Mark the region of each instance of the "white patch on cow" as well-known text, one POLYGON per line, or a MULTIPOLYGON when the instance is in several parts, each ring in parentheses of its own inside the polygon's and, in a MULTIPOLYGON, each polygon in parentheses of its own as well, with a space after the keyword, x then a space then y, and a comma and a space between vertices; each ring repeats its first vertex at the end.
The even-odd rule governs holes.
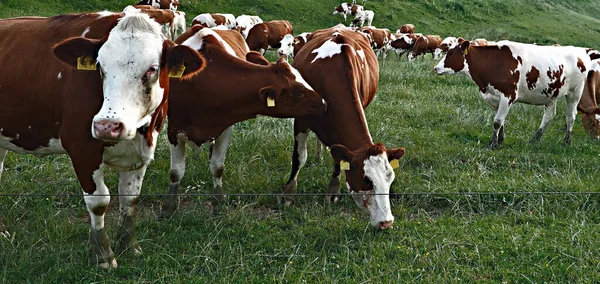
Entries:
POLYGON ((210 14, 211 13, 202 13, 204 14, 200 14, 195 17, 192 22, 198 22, 209 27, 213 27, 217 26, 217 25, 214 19, 210 14))
POLYGON ((116 13, 109 11, 105 11, 107 10, 98 12, 96 13, 100 16, 97 18, 101 18, 114 15, 115 13, 116 15, 116 13))
POLYGON ((286 56, 290 56, 294 53, 294 48, 293 44, 295 39, 293 35, 289 34, 284 35, 284 36, 280 42, 281 47, 276 52, 280 55, 286 56))
POLYGON ((81 35, 81 37, 85 37, 88 32, 90 31, 90 27, 87 27, 83 32, 81 35))
POLYGON ((110 194, 108 189, 104 183, 104 176, 103 167, 100 165, 99 169, 95 170, 92 175, 93 180, 96 186, 95 192, 91 195, 83 191, 84 199, 87 208, 90 215, 90 221, 92 229, 97 230, 104 228, 104 214, 99 216, 93 213, 95 210, 102 207, 107 207, 110 202, 110 194))
MULTIPOLYGON (((0 134, 0 148, 6 149, 10 151, 22 154, 30 154, 41 157, 51 154, 64 154, 67 152, 63 147, 60 139, 51 138, 48 142, 48 146, 38 148, 33 150, 29 150, 16 146, 10 142, 19 138, 19 134, 14 135, 17 137, 8 137, 0 134)), ((0 129, 0 133, 4 130, 0 129)))
POLYGON ((220 134, 214 142, 214 146, 210 160, 209 168, 211 173, 213 177, 213 184, 214 188, 222 188, 223 184, 222 179, 222 174, 226 157, 227 150, 229 145, 232 138, 233 130, 233 126, 230 126, 220 134))
POLYGON ((331 40, 329 40, 324 43, 318 48, 312 51, 312 53, 316 53, 318 55, 312 60, 311 64, 315 62, 316 60, 321 59, 325 59, 329 57, 333 57, 334 55, 339 54, 342 52, 342 45, 348 45, 346 44, 341 44, 335 43, 331 40))
POLYGON ((356 52, 362 61, 363 63, 363 67, 365 62, 366 62, 366 58, 364 50, 360 49, 356 51, 356 52))
MULTIPOLYGON (((162 100, 163 90, 158 83, 158 70, 144 83, 141 79, 151 67, 159 69, 164 37, 161 32, 161 26, 149 18, 148 14, 134 13, 124 15, 110 33, 107 40, 99 50, 97 61, 103 73, 103 85, 104 101, 101 109, 94 117, 94 123, 103 122, 120 123, 122 130, 118 139, 132 139, 137 134, 137 129, 149 123, 152 115, 162 100)), ((96 133, 92 124, 92 134, 96 138, 96 133)))
MULTIPOLYGON (((297 152, 298 150, 299 168, 305 167, 304 166, 307 160, 307 139, 308 133, 303 133, 301 132, 297 134, 295 138, 297 143, 298 143, 297 152)), ((297 174, 298 176, 299 171, 297 171, 295 179, 297 179, 297 174)))
POLYGON ((237 57, 236 53, 230 45, 218 34, 214 30, 210 29, 200 29, 197 33, 185 40, 182 44, 190 47, 196 50, 201 50, 204 46, 204 37, 208 36, 212 36, 216 38, 219 42, 224 47, 227 52, 233 56, 237 57))
POLYGON ((351 191, 349 184, 346 185, 351 192, 352 197, 357 205, 364 210, 369 213, 371 225, 376 226, 381 222, 394 221, 394 217, 391 212, 391 207, 389 199, 389 193, 390 187, 395 177, 394 171, 388 161, 386 152, 379 155, 371 156, 365 160, 363 169, 365 174, 373 184, 373 190, 368 192, 357 192, 351 191))
MULTIPOLYGON (((133 139, 120 141, 116 144, 112 146, 104 148, 103 159, 104 164, 112 168, 124 171, 131 170, 136 170, 150 163, 154 158, 155 147, 157 143, 155 142, 152 146, 148 146, 148 142, 143 135, 138 133, 133 139)), ((157 130, 152 132, 153 141, 157 141, 158 134, 157 130)))
POLYGON ((331 36, 336 37, 340 35, 340 32, 337 32, 337 31, 331 34, 333 35, 331 36))
POLYGON ((60 71, 57 76, 57 78, 59 81, 62 77, 62 73, 60 71))
POLYGON ((286 61, 284 61, 288 66, 290 70, 295 77, 296 81, 304 86, 308 89, 312 91, 314 91, 314 90, 303 78, 298 70, 293 67, 286 61))
POLYGON ((469 73, 469 66, 465 58, 464 63, 464 67, 463 69, 456 72, 452 69, 448 67, 445 66, 446 55, 445 55, 434 68, 434 71, 439 75, 447 75, 456 73, 459 74, 465 75, 470 78, 471 77, 469 73))
POLYGON ((306 32, 299 34, 298 37, 302 38, 305 43, 308 41, 307 37, 311 34, 313 33, 310 32, 306 32))

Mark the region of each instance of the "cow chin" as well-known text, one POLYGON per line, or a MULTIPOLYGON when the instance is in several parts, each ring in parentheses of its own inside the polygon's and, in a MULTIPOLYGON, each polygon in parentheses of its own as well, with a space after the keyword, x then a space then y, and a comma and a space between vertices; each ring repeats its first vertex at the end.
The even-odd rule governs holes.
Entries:
POLYGON ((366 192, 362 192, 358 193, 354 192, 350 192, 356 204, 362 209, 369 214, 370 222, 372 226, 380 230, 385 230, 391 228, 394 220, 394 216, 392 214, 388 195, 376 195, 374 191, 370 191, 366 192))

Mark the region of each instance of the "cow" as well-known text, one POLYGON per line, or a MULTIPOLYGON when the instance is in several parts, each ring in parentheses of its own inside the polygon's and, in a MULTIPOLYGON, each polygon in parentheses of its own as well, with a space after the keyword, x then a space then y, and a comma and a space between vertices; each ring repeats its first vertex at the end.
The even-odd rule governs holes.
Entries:
POLYGON ((350 25, 350 27, 362 27, 365 23, 366 21, 366 26, 371 26, 374 16, 374 12, 371 10, 366 10, 362 11, 358 11, 356 14, 355 18, 350 25))
POLYGON ((435 49, 434 54, 434 59, 439 59, 441 55, 446 53, 449 49, 453 48, 459 43, 459 39, 455 37, 447 37, 442 40, 442 41, 439 46, 435 49))
POLYGON ((387 56, 387 52, 390 48, 391 38, 391 34, 389 29, 385 29, 377 28, 370 26, 366 27, 362 27, 357 30, 365 34, 366 34, 370 41, 373 49, 376 52, 377 58, 381 53, 384 60, 387 56))
POLYGON ((413 34, 398 34, 392 35, 392 40, 390 44, 390 49, 395 50, 396 54, 399 56, 412 50, 415 43, 419 38, 423 36, 423 35, 419 33, 413 34))
POLYGON ((178 187, 185 171, 185 143, 197 146, 217 138, 211 152, 210 167, 214 182, 214 192, 217 199, 222 192, 222 179, 225 156, 231 137, 233 124, 262 115, 286 118, 309 115, 319 115, 325 112, 327 104, 306 82, 297 70, 282 59, 275 63, 270 63, 255 51, 250 53, 241 35, 235 31, 213 30, 194 26, 178 39, 177 43, 197 50, 208 62, 204 72, 211 77, 198 76, 183 82, 173 81, 171 85, 171 95, 169 99, 168 132, 171 154, 171 165, 169 194, 163 204, 162 217, 169 217, 177 207, 177 197, 178 187), (264 66, 246 62, 246 56, 257 56, 261 58, 264 66))
MULTIPOLYGON (((370 223, 381 230, 391 228, 394 218, 391 211, 388 193, 394 178, 394 172, 390 163, 395 166, 404 153, 404 148, 388 149, 381 143, 373 144, 363 109, 372 101, 377 90, 379 75, 379 68, 377 60, 368 40, 365 36, 344 27, 338 26, 313 32, 309 40, 296 56, 292 65, 298 69, 305 79, 329 104, 325 114, 312 116, 301 117, 294 119, 294 134, 295 140, 290 177, 283 189, 283 194, 296 194, 299 170, 304 166, 307 156, 307 131, 312 130, 321 142, 330 148, 335 163, 326 200, 335 202, 339 199, 341 170, 345 171, 348 189, 357 205, 369 213, 370 223)), ((286 204, 293 203, 293 198, 288 196, 284 199, 286 204)))
POLYGON ((263 21, 259 16, 243 15, 239 15, 241 16, 236 17, 236 30, 242 34, 245 40, 248 36, 248 34, 251 28, 255 25, 261 23, 263 23, 263 21))
POLYGON ((414 25, 412 24, 406 24, 402 26, 396 32, 396 34, 401 34, 412 33, 410 34, 414 33, 414 25))
POLYGON ((308 36, 312 33, 309 32, 304 32, 295 37, 288 35, 284 36, 280 43, 281 45, 277 52, 279 56, 290 57, 294 57, 304 45, 307 41, 308 36))
POLYGON ((535 105, 544 105, 544 115, 540 126, 530 142, 535 142, 539 140, 556 113, 556 102, 560 97, 565 97, 567 102, 566 117, 566 132, 563 142, 566 146, 570 144, 572 129, 576 114, 576 107, 581 98, 588 72, 591 67, 591 56, 586 53, 586 49, 578 47, 565 47, 543 46, 507 41, 499 41, 496 45, 480 46, 474 46, 469 41, 465 41, 449 51, 433 69, 438 75, 459 73, 466 74, 476 83, 482 97, 496 112, 493 123, 493 134, 488 145, 488 149, 494 149, 501 145, 504 139, 504 125, 505 119, 512 105, 517 102, 535 105))
POLYGON ((0 70, 0 159, 2 163, 8 151, 43 156, 49 154, 68 154, 82 189, 85 203, 90 216, 90 238, 91 260, 101 268, 118 267, 104 225, 104 215, 110 200, 109 190, 104 182, 104 165, 119 171, 119 199, 120 207, 117 251, 138 251, 134 240, 133 205, 140 192, 145 169, 153 157, 158 134, 166 117, 169 75, 187 78, 196 74, 204 65, 205 61, 196 51, 184 46, 177 46, 161 34, 160 25, 144 14, 130 11, 126 13, 96 13, 61 15, 49 18, 15 18, 0 21, 0 31, 3 35, 0 45, 0 64, 12 68, 0 70), (184 71, 177 66, 186 66, 184 71))
MULTIPOLYGON (((173 28, 175 20, 175 12, 171 10, 165 9, 160 9, 153 6, 147 5, 135 5, 132 7, 143 13, 147 14, 155 21, 161 25, 162 29, 162 33, 169 39, 174 40, 175 36, 173 33, 174 29, 173 28)), ((131 9, 132 6, 128 6, 124 9, 131 9)))
POLYGON ((344 20, 345 23, 348 15, 356 16, 357 12, 364 11, 364 7, 360 5, 356 5, 355 3, 351 4, 344 2, 334 9, 333 14, 334 15, 339 14, 343 16, 344 20))
POLYGON ((586 132, 594 139, 600 139, 600 109, 598 106, 598 101, 600 101, 600 60, 594 60, 587 76, 585 86, 577 108, 579 112, 581 112, 582 117, 581 121, 586 132))
POLYGON ((434 52, 437 47, 441 44, 442 40, 440 36, 434 35, 426 35, 419 38, 415 43, 410 54, 408 56, 409 63, 413 61, 419 56, 423 54, 430 53, 432 54, 432 57, 434 57, 434 52))
POLYGON ((136 4, 137 5, 148 5, 153 6, 160 9, 168 9, 176 12, 179 7, 179 0, 143 0, 136 4))
POLYGON ((236 22, 235 18, 233 14, 221 14, 217 13, 213 14, 209 13, 204 13, 196 16, 192 21, 192 26, 199 25, 210 28, 222 25, 229 29, 234 29, 236 26, 236 22))
POLYGON ((286 20, 276 20, 254 25, 250 30, 246 39, 246 42, 250 50, 257 51, 263 55, 269 47, 278 49, 281 45, 281 41, 286 34, 293 34, 293 28, 290 22, 286 20))

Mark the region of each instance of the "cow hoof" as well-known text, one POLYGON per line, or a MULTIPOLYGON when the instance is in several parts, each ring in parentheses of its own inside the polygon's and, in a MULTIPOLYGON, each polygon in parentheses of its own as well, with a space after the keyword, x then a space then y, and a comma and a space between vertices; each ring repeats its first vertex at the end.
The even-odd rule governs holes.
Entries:
POLYGON ((132 253, 136 256, 140 256, 143 255, 143 252, 140 246, 139 245, 135 247, 134 247, 132 251, 134 252, 132 253))
POLYGON ((117 269, 118 265, 116 259, 112 259, 112 261, 108 262, 99 263, 98 266, 101 269, 107 270, 110 269, 117 269))

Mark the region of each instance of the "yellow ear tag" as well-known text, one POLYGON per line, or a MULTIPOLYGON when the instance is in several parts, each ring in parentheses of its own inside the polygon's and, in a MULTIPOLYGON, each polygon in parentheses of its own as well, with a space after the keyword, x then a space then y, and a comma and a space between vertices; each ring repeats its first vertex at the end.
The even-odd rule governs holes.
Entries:
POLYGON ((396 159, 394 159, 390 161, 390 164, 393 169, 395 169, 399 167, 399 161, 396 159))
POLYGON ((577 111, 577 115, 582 116, 583 114, 583 112, 579 111, 577 111))
POLYGON ((77 58, 77 69, 80 70, 88 70, 90 71, 97 70, 96 65, 96 61, 90 56, 82 56, 77 58))
POLYGON ((275 105, 275 100, 273 98, 269 97, 267 97, 267 106, 270 107, 274 107, 275 105))
POLYGON ((340 170, 350 170, 350 163, 344 160, 341 160, 340 163, 340 170))
POLYGON ((464 55, 467 55, 468 53, 468 48, 463 51, 464 55))
POLYGON ((172 68, 169 73, 169 77, 172 78, 181 78, 183 75, 185 71, 186 66, 182 63, 172 68))

